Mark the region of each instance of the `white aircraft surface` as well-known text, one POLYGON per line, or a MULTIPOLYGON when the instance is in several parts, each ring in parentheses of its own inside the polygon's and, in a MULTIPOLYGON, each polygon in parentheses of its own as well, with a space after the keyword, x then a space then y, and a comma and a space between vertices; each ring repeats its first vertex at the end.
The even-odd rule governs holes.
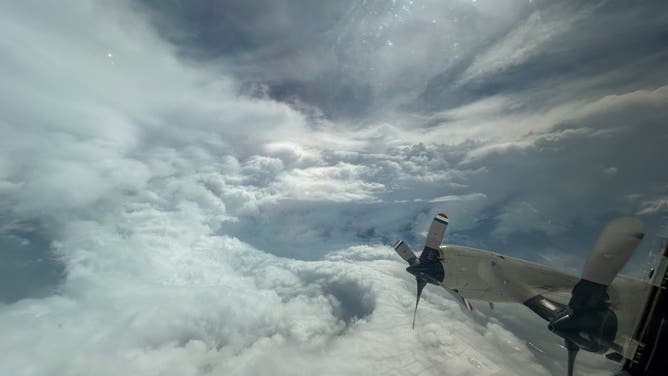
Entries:
POLYGON ((401 240, 394 244, 395 251, 410 265, 406 270, 415 276, 417 281, 417 296, 413 323, 413 327, 422 290, 428 283, 443 287, 457 300, 464 311, 470 312, 474 309, 468 299, 489 302, 490 306, 495 302, 514 302, 523 304, 548 322, 548 329, 563 338, 568 354, 568 374, 572 376, 575 357, 579 349, 606 355, 610 359, 617 361, 632 359, 639 344, 634 340, 652 285, 649 280, 644 280, 618 274, 644 236, 644 226, 640 219, 633 217, 618 218, 610 222, 601 233, 587 261, 580 277, 538 264, 488 251, 457 245, 440 245, 449 221, 445 214, 437 214, 434 219, 428 233, 425 247, 419 257, 401 240))

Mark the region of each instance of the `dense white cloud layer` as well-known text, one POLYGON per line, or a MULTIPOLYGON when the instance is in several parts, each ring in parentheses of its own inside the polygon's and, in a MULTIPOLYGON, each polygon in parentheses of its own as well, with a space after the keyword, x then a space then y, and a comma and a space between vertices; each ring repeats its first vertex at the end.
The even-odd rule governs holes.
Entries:
MULTIPOLYGON (((632 163, 609 158, 621 138, 639 136, 630 151, 659 150, 650 140, 665 109, 666 85, 557 102, 541 113, 526 108, 527 97, 544 94, 549 85, 539 85, 528 93, 496 94, 465 105, 427 113, 409 113, 391 105, 407 99, 387 96, 387 112, 356 123, 326 117, 314 103, 279 102, 261 90, 250 97, 239 71, 258 67, 186 61, 150 27, 147 20, 131 6, 82 2, 72 6, 24 2, 2 6, 0 85, 6 89, 0 97, 0 236, 21 238, 28 245, 38 234, 51 242, 44 257, 54 257, 64 268, 63 278, 50 296, 0 304, 0 374, 160 374, 527 374, 546 374, 564 368, 560 358, 550 362, 534 357, 525 343, 532 333, 505 330, 513 320, 497 321, 479 313, 477 321, 467 321, 453 301, 431 288, 424 294, 415 332, 409 329, 415 286, 390 248, 380 245, 403 235, 418 249, 433 212, 445 207, 452 220, 450 241, 476 242, 473 231, 486 231, 502 240, 532 230, 556 237, 571 230, 573 221, 590 221, 608 214, 611 201, 626 211, 655 214, 665 209, 665 179, 649 176, 649 185, 619 183, 639 176, 632 163), (619 184, 600 200, 563 213, 562 203, 550 199, 545 192, 580 204, 593 198, 601 184, 619 184), (587 146, 604 144, 600 159, 587 153, 587 146), (659 115, 638 119, 628 115, 641 112, 659 115), (591 164, 569 168, 589 157, 591 164), (541 159, 545 164, 527 164, 531 158, 541 159)), ((366 71, 375 93, 412 86, 406 96, 414 98, 452 57, 457 43, 484 50, 462 75, 467 82, 526 62, 565 27, 558 18, 542 24, 538 15, 518 5, 502 13, 491 1, 463 5, 453 1, 440 15, 429 11, 435 4, 405 9, 406 19, 393 7, 376 14, 361 6, 351 10, 341 42, 358 32, 384 44, 368 51, 346 50, 375 71, 366 71), (477 31, 494 32, 513 29, 495 45, 482 47, 478 36, 439 39, 443 28, 421 38, 415 22, 459 30, 458 22, 473 21, 477 31), (442 61, 422 70, 434 51, 447 48, 442 61), (401 46, 421 45, 420 54, 396 51, 401 46), (541 26, 551 30, 538 39, 531 37, 541 26), (376 28, 393 29, 391 38, 376 28), (528 17, 513 30, 516 18, 528 17)), ((543 345, 555 359, 561 352, 554 337, 546 333, 543 345)), ((289 58, 284 70, 271 70, 282 79, 296 73, 289 58)), ((649 162, 652 156, 634 153, 634 161, 649 162)), ((583 371, 600 365, 585 357, 583 371)), ((317 77, 321 64, 301 73, 317 77)))

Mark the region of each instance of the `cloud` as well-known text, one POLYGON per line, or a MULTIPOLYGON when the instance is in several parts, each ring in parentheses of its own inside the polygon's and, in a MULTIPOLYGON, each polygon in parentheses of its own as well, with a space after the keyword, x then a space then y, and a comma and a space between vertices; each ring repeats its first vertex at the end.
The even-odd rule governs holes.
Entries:
MULTIPOLYGON (((518 174, 532 174, 535 169, 550 170, 562 189, 532 183, 532 194, 548 190, 555 201, 572 200, 574 192, 596 191, 599 184, 589 184, 589 188, 577 187, 580 178, 558 179, 562 175, 569 176, 568 164, 574 160, 565 155, 562 166, 544 169, 546 145, 567 149, 569 141, 579 138, 599 139, 593 150, 610 150, 633 125, 657 133, 653 118, 664 99, 665 75, 658 61, 664 52, 655 39, 665 20, 653 14, 653 5, 629 8, 610 2, 593 5, 571 3, 413 2, 401 1, 390 4, 370 2, 363 5, 341 2, 324 11, 276 1, 266 6, 282 16, 268 20, 253 10, 263 8, 215 1, 199 6, 178 5, 190 16, 180 17, 175 8, 144 6, 160 33, 196 27, 195 41, 187 33, 185 39, 168 38, 188 57, 200 56, 194 49, 212 54, 243 83, 265 87, 264 95, 303 110, 303 103, 326 117, 322 126, 337 130, 338 141, 323 146, 333 134, 325 131, 317 136, 321 144, 308 148, 312 170, 288 172, 281 178, 297 188, 299 176, 324 177, 315 171, 350 169, 365 172, 356 177, 359 183, 345 182, 352 190, 345 200, 356 198, 402 202, 430 199, 449 194, 470 194, 477 192, 487 195, 487 213, 476 209, 474 222, 490 216, 489 209, 506 205, 518 174), (228 17, 223 10, 249 15, 248 27, 229 22, 220 27, 211 13, 228 17), (514 159, 501 168, 500 176, 490 169, 488 161, 520 154, 525 157, 520 164, 514 159), (285 23, 286 18, 297 24, 320 24, 323 28, 298 36, 285 23), (613 37, 590 25, 624 25, 613 37), (224 44, 232 40, 221 34, 241 36, 233 49, 224 44), (630 53, 621 54, 615 43, 624 43, 630 53), (371 88, 359 98, 360 86, 371 88), (349 100, 366 108, 360 112, 349 100), (222 37, 223 45, 214 42, 222 37)), ((619 200, 605 203, 594 212, 605 216, 603 206, 620 208, 621 212, 637 211, 619 200)), ((653 146, 638 155, 650 159, 662 153, 653 146)), ((540 207, 549 219, 562 215, 559 211, 540 207)), ((623 197, 629 193, 615 190, 608 197, 623 197)), ((324 195, 342 201, 340 193, 328 192, 324 195)), ((642 165, 647 162, 635 158, 627 164, 642 165)), ((601 170, 610 166, 610 161, 600 160, 605 166, 596 166, 601 170)), ((263 202, 278 203, 277 194, 263 202)))
POLYGON ((460 85, 472 80, 484 80, 486 76, 497 74, 501 71, 523 64, 537 54, 543 52, 541 48, 557 35, 565 33, 578 19, 583 17, 591 11, 582 12, 571 18, 553 17, 552 11, 535 10, 505 35, 493 44, 486 50, 478 54, 464 72, 459 80, 460 85), (543 16, 546 13, 548 17, 543 16))
POLYGON ((564 232, 565 228, 554 223, 551 220, 543 218, 538 210, 530 204, 524 201, 516 202, 506 205, 504 212, 499 217, 500 224, 495 227, 493 234, 499 236, 506 236, 513 232, 521 232, 540 231, 549 235, 553 235, 564 232))
MULTIPOLYGON (((376 199, 385 185, 367 180, 371 173, 362 164, 328 163, 309 140, 287 148, 309 132, 304 115, 271 100, 240 97, 231 81, 216 78, 216 73, 179 62, 167 46, 123 6, 100 9, 95 3, 48 10, 28 3, 3 15, 5 28, 24 36, 26 43, 6 45, 2 68, 12 69, 14 61, 22 61, 21 68, 3 78, 3 84, 20 89, 2 100, 3 147, 2 198, 8 215, 2 225, 7 233, 16 233, 17 224, 39 220, 45 228, 46 245, 65 270, 54 294, 0 304, 1 374, 79 374, 95 367, 102 374, 289 374, 304 373, 357 374, 383 366, 389 372, 441 373, 445 367, 454 374, 479 371, 516 373, 515 363, 487 359, 496 349, 486 345, 484 356, 476 344, 499 335, 514 337, 498 327, 484 336, 463 320, 422 321, 414 334, 409 328, 414 286, 398 260, 377 256, 391 254, 391 248, 377 247, 347 249, 324 260, 307 262, 277 257, 254 248, 238 238, 218 233, 228 225, 248 220, 244 210, 294 200, 336 204, 376 199), (76 31, 66 21, 73 10, 77 16, 76 31), (470 342, 456 343, 451 336, 468 337, 470 342), (317 150, 311 159, 299 150, 317 150), (280 137, 269 137, 266 130, 279 131, 280 137), (42 23, 44 17, 59 21, 55 24, 42 23), (444 358, 439 355, 445 348, 451 354, 444 358), (80 33, 93 27, 99 33, 80 33)), ((420 316, 442 317, 444 311, 459 316, 455 302, 436 294, 426 298, 420 316)), ((515 360, 532 361, 521 345, 513 351, 515 360)))
MULTIPOLYGON (((514 374, 516 361, 529 362, 532 357, 515 337, 497 326, 483 336, 462 316, 457 320, 429 320, 425 318, 461 314, 453 301, 435 291, 426 297, 420 315, 421 322, 415 334, 409 328, 413 301, 412 280, 403 274, 400 260, 365 259, 360 251, 388 255, 392 251, 385 247, 342 251, 353 258, 332 255, 329 261, 303 262, 279 258, 254 249, 236 239, 206 235, 205 225, 193 227, 197 213, 176 212, 159 214, 148 208, 145 216, 131 215, 124 220, 134 221, 133 234, 120 233, 113 224, 73 223, 68 230, 71 235, 57 246, 67 260, 68 276, 58 295, 38 300, 24 300, 2 308, 0 321, 4 335, 0 345, 7 360, 2 366, 3 372, 48 374, 55 370, 77 374, 93 367, 109 373, 126 372, 136 374, 254 374, 271 370, 278 374, 322 372, 336 374, 355 374, 374 367, 381 372, 414 372, 420 374, 442 374, 444 368, 455 374, 482 371, 486 374, 514 374), (503 336, 482 351, 472 342, 493 340, 503 336), (167 224, 158 229, 145 225, 151 217, 167 224), (496 352, 506 347, 510 348, 512 361, 500 362, 506 354, 496 352), (406 339, 399 344, 394 341, 397 337, 406 339), (455 342, 453 336, 468 339, 455 342)), ((540 366, 534 366, 537 372, 547 374, 540 366)))

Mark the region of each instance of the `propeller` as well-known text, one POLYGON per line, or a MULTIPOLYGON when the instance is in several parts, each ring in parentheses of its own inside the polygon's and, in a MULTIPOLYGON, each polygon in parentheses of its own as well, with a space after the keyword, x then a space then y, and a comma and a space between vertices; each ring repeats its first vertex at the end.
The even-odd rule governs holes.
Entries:
POLYGON ((419 278, 416 278, 417 282, 417 295, 416 302, 413 319, 412 325, 412 329, 414 329, 415 325, 416 315, 419 302, 422 292, 427 283, 423 280, 419 278))
POLYGON ((590 281, 603 285, 609 285, 617 274, 631 257, 635 249, 644 236, 644 226, 642 221, 636 217, 622 217, 613 220, 606 226, 600 235, 587 261, 581 278, 590 281))
POLYGON ((566 349, 568 354, 568 368, 567 373, 568 371, 568 376, 573 376, 575 358, 579 349, 579 347, 573 342, 570 340, 566 339, 564 340, 566 349))
POLYGON ((612 220, 601 233, 585 265, 580 281, 574 286, 568 306, 559 314, 550 321, 549 329, 564 338, 566 348, 568 352, 568 375, 572 376, 575 358, 580 348, 594 352, 603 352, 612 346, 617 330, 617 318, 614 312, 609 307, 608 287, 618 273, 625 265, 644 236, 642 221, 635 217, 623 217, 612 220), (594 332, 594 336, 588 334, 594 332))
POLYGON ((428 233, 424 249, 418 258, 409 246, 399 239, 394 245, 395 251, 410 265, 405 269, 416 277, 417 287, 416 303, 414 312, 412 329, 414 329, 417 310, 422 292, 424 288, 428 283, 440 285, 444 277, 444 271, 439 256, 439 249, 448 224, 448 217, 444 214, 440 213, 435 216, 428 233))

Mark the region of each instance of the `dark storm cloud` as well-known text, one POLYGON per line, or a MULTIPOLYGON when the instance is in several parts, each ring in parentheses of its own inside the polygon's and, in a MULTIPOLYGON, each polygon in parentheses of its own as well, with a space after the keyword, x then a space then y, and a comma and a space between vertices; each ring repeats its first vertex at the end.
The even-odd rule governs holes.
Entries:
POLYGON ((193 57, 212 58, 223 56, 236 56, 241 57, 252 54, 259 54, 266 51, 265 59, 274 59, 297 50, 308 51, 321 42, 331 29, 346 16, 356 1, 343 1, 320 3, 309 1, 276 1, 264 0, 256 1, 210 0, 194 2, 176 0, 164 1, 143 0, 136 3, 151 12, 152 19, 164 37, 182 48, 182 52, 193 57))
POLYGON ((406 109, 434 111, 455 107, 501 93, 526 92, 524 106, 544 107, 564 98, 608 94, 663 85, 666 75, 666 16, 661 2, 646 2, 641 6, 627 2, 611 1, 594 4, 571 1, 522 3, 401 1, 395 2, 332 2, 325 4, 286 1, 258 2, 218 1, 196 2, 175 1, 168 3, 140 2, 164 37, 176 44, 187 57, 207 60, 218 59, 229 63, 228 68, 249 85, 266 85, 268 95, 282 101, 308 103, 318 107, 330 118, 356 118, 387 109, 387 103, 403 103, 406 109), (566 87, 575 80, 588 81, 576 87, 566 87))
POLYGON ((348 116, 366 112, 371 100, 371 93, 367 83, 356 80, 350 73, 346 63, 340 65, 332 63, 343 57, 339 47, 341 28, 358 6, 358 2, 342 1, 320 3, 309 1, 206 1, 202 2, 174 1, 166 2, 140 1, 138 6, 148 11, 153 22, 164 37, 177 45, 184 56, 194 59, 222 60, 238 75, 242 76, 250 92, 263 91, 272 98, 291 103, 298 101, 316 105, 328 116, 348 116))
POLYGON ((498 12, 503 17, 478 17, 473 5, 462 2, 398 2, 376 1, 362 2, 346 1, 321 3, 305 1, 265 1, 261 2, 219 1, 198 2, 174 1, 166 5, 162 2, 140 1, 139 7, 146 10, 162 35, 176 44, 185 56, 199 60, 215 60, 227 62, 227 67, 250 86, 267 86, 266 92, 273 98, 288 102, 298 100, 318 107, 330 118, 355 118, 373 113, 389 99, 396 100, 415 94, 428 76, 439 71, 439 66, 454 60, 459 48, 466 50, 481 43, 487 33, 508 27, 518 7, 504 2, 508 9, 498 12), (460 31, 449 24, 453 20, 474 28, 469 31, 460 31))

